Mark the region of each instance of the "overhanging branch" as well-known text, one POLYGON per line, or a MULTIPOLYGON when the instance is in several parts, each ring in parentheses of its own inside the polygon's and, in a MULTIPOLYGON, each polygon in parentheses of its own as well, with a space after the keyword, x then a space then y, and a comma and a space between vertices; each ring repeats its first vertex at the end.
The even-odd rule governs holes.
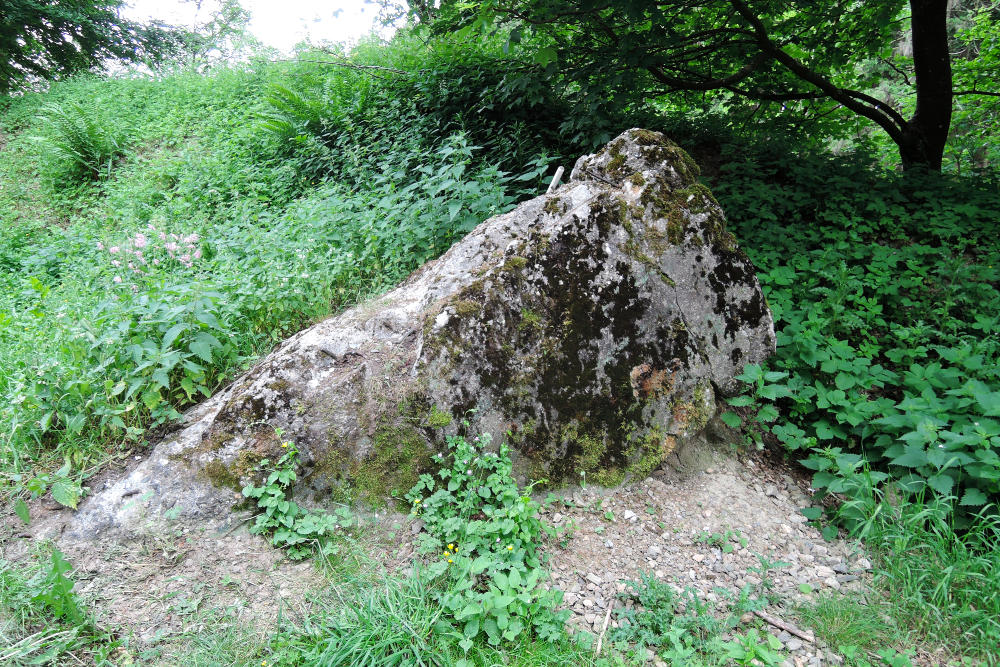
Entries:
POLYGON ((744 0, 730 0, 730 5, 749 23, 757 37, 759 48, 771 56, 797 77, 817 88, 828 96, 852 111, 875 122, 886 131, 897 144, 903 140, 903 129, 906 123, 898 113, 889 109, 882 103, 861 93, 840 88, 831 81, 808 67, 786 52, 772 41, 763 22, 749 7, 744 0), (873 106, 871 100, 876 101, 873 106))

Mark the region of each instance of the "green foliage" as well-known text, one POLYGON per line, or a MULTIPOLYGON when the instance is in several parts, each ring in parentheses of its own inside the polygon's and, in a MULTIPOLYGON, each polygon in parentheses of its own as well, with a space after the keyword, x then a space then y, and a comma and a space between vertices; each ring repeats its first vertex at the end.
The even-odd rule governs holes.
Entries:
POLYGON ((694 537, 696 542, 710 545, 720 549, 726 554, 732 553, 738 548, 745 548, 748 543, 747 539, 742 536, 738 530, 733 530, 727 529, 723 531, 711 533, 707 531, 703 531, 694 537))
POLYGON ((43 606, 55 619, 65 619, 72 624, 81 624, 85 622, 85 617, 73 592, 74 582, 65 575, 73 570, 62 553, 53 548, 51 554, 51 565, 37 586, 35 594, 31 598, 32 603, 43 606))
POLYGON ((404 578, 387 577, 346 581, 341 586, 348 589, 313 609, 299 624, 286 623, 270 638, 270 650, 259 653, 271 665, 453 665, 457 667, 508 665, 515 667, 610 667, 624 665, 619 657, 596 657, 588 641, 576 642, 565 638, 558 641, 545 642, 529 639, 525 634, 496 648, 480 641, 468 647, 465 635, 449 621, 447 611, 434 599, 438 589, 420 576, 404 578))
MULTIPOLYGON (((351 181, 313 184, 298 173, 274 138, 255 122, 264 103, 259 90, 270 76, 282 77, 277 67, 265 70, 219 70, 207 78, 180 73, 159 81, 82 79, 55 85, 47 95, 25 96, 4 122, 19 123, 19 133, 7 144, 0 170, 13 186, 0 192, 0 209, 13 225, 0 233, 0 264, 12 270, 0 273, 0 388, 4 446, 0 451, 9 479, 23 486, 39 458, 47 467, 69 455, 75 470, 110 443, 141 441, 149 427, 169 421, 292 331, 392 285, 427 260, 438 255, 481 220, 506 210, 515 202, 515 179, 493 166, 476 166, 480 151, 459 134, 422 148, 382 146, 376 162, 349 171, 351 181), (97 117, 107 118, 112 104, 128 108, 121 121, 149 154, 117 162, 110 178, 37 198, 37 176, 24 167, 42 156, 43 146, 25 139, 38 134, 34 110, 50 103, 67 106, 91 99, 97 117), (215 110, 205 119, 190 111, 207 106, 215 110)), ((525 178, 537 181, 537 167, 525 178)))
MULTIPOLYGON (((814 471, 813 484, 820 497, 832 493, 840 503, 826 503, 834 523, 822 526, 825 537, 833 538, 841 524, 877 555, 876 583, 887 595, 886 611, 900 627, 909 627, 966 655, 988 656, 997 642, 996 511, 1000 473, 997 398, 1000 387, 1000 325, 995 314, 1000 308, 1000 252, 994 226, 1000 202, 992 182, 907 176, 881 172, 859 156, 840 159, 799 156, 794 162, 776 145, 774 152, 749 151, 726 167, 714 192, 730 215, 730 226, 752 258, 776 322, 779 349, 767 368, 747 367, 742 378, 750 391, 732 401, 745 416, 753 440, 783 445, 814 471)), ((867 657, 857 653, 855 664, 905 664, 906 657, 873 650, 867 657)), ((819 523, 825 511, 818 505, 802 512, 819 523)), ((847 649, 864 642, 841 641, 847 649)))
POLYGON ((273 546, 286 549, 290 559, 302 559, 317 553, 322 556, 335 555, 340 547, 332 540, 344 529, 352 525, 353 521, 349 509, 341 507, 333 514, 303 508, 289 498, 290 490, 297 476, 296 472, 298 452, 293 442, 284 440, 280 445, 285 451, 274 463, 265 458, 260 461, 257 469, 265 476, 260 486, 248 485, 242 489, 243 496, 254 499, 259 512, 250 531, 255 534, 263 534, 268 536, 273 546))
MULTIPOLYGON (((29 478, 24 484, 24 488, 30 493, 33 498, 37 498, 50 491, 54 500, 64 506, 76 510, 79 500, 84 496, 84 491, 79 482, 75 480, 71 473, 72 467, 71 461, 67 458, 62 466, 57 470, 50 473, 45 473, 29 478)), ((18 515, 28 524, 26 505, 18 515)))
POLYGON ((742 377, 753 391, 730 402, 757 410, 755 427, 762 438, 779 442, 792 451, 814 447, 842 447, 813 454, 805 461, 817 472, 813 486, 826 492, 846 492, 832 469, 867 461, 879 481, 885 473, 898 480, 900 491, 955 496, 963 507, 974 511, 1000 492, 1000 413, 996 404, 1000 391, 998 332, 1000 248, 990 229, 1000 203, 995 190, 977 182, 885 174, 837 160, 801 160, 793 165, 782 157, 764 155, 755 162, 735 162, 715 191, 727 210, 733 212, 731 225, 752 257, 776 321, 778 351, 768 370, 750 366, 742 377))
POLYGON ((6 0, 0 23, 0 96, 28 88, 40 80, 57 78, 104 64, 110 59, 136 63, 155 60, 171 51, 172 35, 160 27, 144 25, 123 19, 118 13, 125 3, 121 0, 80 0, 70 3, 53 3, 34 0, 6 0))
POLYGON ((447 439, 449 461, 433 476, 424 474, 406 496, 424 523, 421 550, 425 555, 440 554, 427 565, 424 574, 432 578, 440 577, 449 583, 446 589, 433 594, 449 620, 460 624, 465 639, 461 645, 466 649, 482 634, 491 645, 512 641, 523 633, 545 640, 555 640, 563 636, 563 623, 570 612, 554 610, 561 600, 561 592, 540 587, 545 577, 540 550, 544 529, 538 516, 539 504, 519 488, 512 476, 512 465, 506 444, 501 445, 498 453, 488 452, 490 439, 486 433, 470 443, 462 437, 452 436, 447 439))
POLYGON ((38 664, 63 664, 70 660, 88 656, 99 665, 119 644, 112 636, 98 630, 73 589, 75 584, 70 577, 72 567, 61 552, 53 548, 38 556, 47 556, 48 566, 40 562, 23 570, 4 560, 0 560, 0 663, 17 665, 38 664))
MULTIPOLYGON (((749 588, 743 590, 730 602, 728 612, 720 615, 711 603, 703 602, 693 588, 680 589, 661 581, 650 573, 640 573, 640 581, 630 583, 629 589, 622 597, 633 600, 634 606, 616 609, 620 627, 608 632, 608 640, 613 643, 655 648, 659 656, 671 664, 702 665, 726 664, 726 659, 734 659, 738 665, 757 659, 769 664, 780 662, 772 644, 776 641, 770 634, 762 637, 752 628, 747 635, 735 634, 731 642, 724 641, 723 636, 733 631, 739 624, 743 613, 763 606, 767 603, 753 597, 749 588)), ((726 594, 725 590, 717 589, 718 594, 726 594)))
POLYGON ((42 145, 43 157, 46 161, 53 181, 67 180, 74 181, 106 179, 110 177, 114 162, 124 156, 128 146, 127 132, 98 117, 94 106, 78 102, 68 102, 64 104, 50 104, 43 107, 39 120, 45 133, 35 138, 42 145))
POLYGON ((294 66, 294 85, 272 84, 267 97, 268 107, 261 115, 261 126, 274 135, 310 178, 353 178, 360 174, 379 174, 386 154, 398 156, 390 172, 401 172, 420 167, 419 155, 460 132, 483 151, 471 163, 475 171, 487 166, 518 173, 531 164, 546 165, 550 155, 572 158, 587 146, 568 136, 560 127, 572 115, 569 101, 552 89, 541 71, 529 74, 517 69, 517 62, 502 51, 500 39, 486 39, 476 42, 444 36, 426 40, 402 31, 390 45, 362 42, 348 57, 339 52, 302 53, 303 62, 294 66), (315 62, 343 65, 334 77, 315 62), (508 81, 515 76, 520 82, 514 90, 508 81))
POLYGON ((986 507, 964 521, 965 527, 958 531, 952 505, 945 500, 935 498, 928 501, 900 502, 874 483, 879 479, 863 471, 850 469, 839 474, 845 481, 845 495, 849 497, 836 511, 865 543, 876 559, 876 581, 891 602, 891 612, 898 625, 916 630, 962 654, 991 656, 1000 638, 1000 582, 996 574, 1000 569, 1000 554, 996 549, 1000 534, 1000 522, 994 505, 986 507))
POLYGON ((725 644, 726 652, 725 657, 738 665, 777 665, 782 662, 784 658, 779 652, 782 645, 772 634, 761 636, 757 630, 752 628, 744 635, 738 635, 734 640, 725 644))

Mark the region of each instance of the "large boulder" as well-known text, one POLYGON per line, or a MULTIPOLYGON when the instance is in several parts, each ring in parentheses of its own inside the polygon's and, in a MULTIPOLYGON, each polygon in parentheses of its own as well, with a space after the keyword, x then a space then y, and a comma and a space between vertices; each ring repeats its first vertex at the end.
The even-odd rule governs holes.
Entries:
POLYGON ((445 434, 488 432, 512 446, 518 471, 527 478, 577 481, 583 472, 589 481, 614 485, 627 476, 640 477, 679 454, 687 441, 698 437, 716 412, 716 396, 735 392, 743 365, 762 362, 774 349, 773 323, 750 262, 725 228, 723 213, 707 188, 697 182, 698 168, 682 150, 658 133, 633 128, 598 152, 578 159, 568 183, 485 222, 439 259, 427 264, 392 292, 313 326, 290 338, 231 386, 192 412, 184 428, 165 440, 137 470, 84 507, 89 531, 169 508, 188 516, 224 513, 260 459, 281 452, 276 429, 297 443, 303 466, 298 492, 319 499, 335 494, 376 501, 406 491, 442 447, 445 434), (121 499, 141 492, 135 502, 123 504, 121 499))

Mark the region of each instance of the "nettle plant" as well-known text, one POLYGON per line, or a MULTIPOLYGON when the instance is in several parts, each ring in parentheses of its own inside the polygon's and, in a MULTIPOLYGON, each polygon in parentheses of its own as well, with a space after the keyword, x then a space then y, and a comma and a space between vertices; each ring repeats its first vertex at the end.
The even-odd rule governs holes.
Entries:
POLYGON ((560 590, 542 588, 541 583, 546 577, 540 547, 545 530, 538 514, 540 505, 518 486, 513 477, 509 448, 503 443, 497 453, 486 451, 490 443, 489 434, 483 434, 469 442, 462 436, 447 437, 448 454, 437 455, 443 465, 435 476, 424 474, 406 496, 413 507, 412 513, 423 519, 425 532, 421 537, 420 551, 432 559, 423 571, 423 575, 446 583, 435 593, 437 601, 456 622, 462 624, 465 638, 460 645, 467 651, 478 636, 484 634, 491 645, 512 641, 527 630, 542 639, 553 640, 562 636, 569 610, 555 611, 562 598, 560 590))
MULTIPOLYGON (((241 490, 244 496, 255 501, 260 513, 250 529, 250 533, 267 535, 273 546, 286 549, 290 559, 304 559, 316 553, 324 556, 335 554, 339 548, 332 539, 354 523, 349 510, 341 506, 333 513, 314 511, 300 506, 290 499, 290 489, 297 477, 296 473, 298 452, 293 441, 283 441, 280 446, 284 451, 276 461, 262 459, 258 465, 258 471, 263 473, 264 477, 260 486, 248 485, 241 490)), ((278 428, 277 433, 279 439, 282 433, 278 428)))

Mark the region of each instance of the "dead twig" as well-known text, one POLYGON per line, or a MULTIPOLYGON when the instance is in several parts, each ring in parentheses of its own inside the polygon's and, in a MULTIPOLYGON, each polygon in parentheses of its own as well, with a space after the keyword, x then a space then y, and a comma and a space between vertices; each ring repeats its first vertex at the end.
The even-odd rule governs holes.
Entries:
MULTIPOLYGON (((608 627, 612 611, 615 605, 613 600, 609 605, 596 645, 594 655, 595 657, 599 656, 602 646, 604 636, 608 627)), ((563 170, 560 166, 559 173, 563 170)))
POLYGON ((757 616, 769 624, 813 644, 815 639, 812 634, 802 630, 793 625, 759 610, 756 610, 752 613, 757 616))

